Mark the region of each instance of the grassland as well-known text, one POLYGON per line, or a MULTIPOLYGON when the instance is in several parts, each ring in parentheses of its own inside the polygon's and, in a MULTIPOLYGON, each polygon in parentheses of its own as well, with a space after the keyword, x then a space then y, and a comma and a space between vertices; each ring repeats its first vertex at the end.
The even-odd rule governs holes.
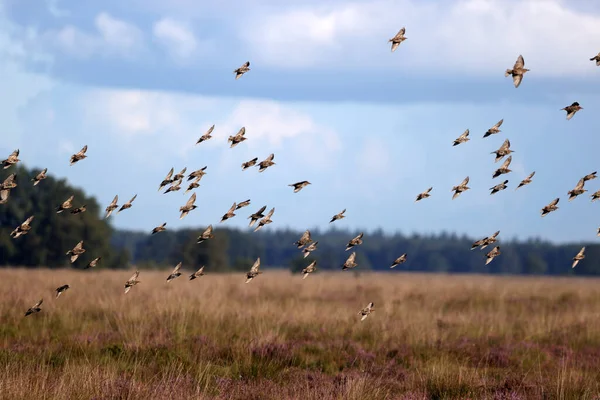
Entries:
POLYGON ((266 272, 247 285, 243 275, 210 275, 190 282, 185 275, 170 283, 164 282, 169 272, 141 272, 140 283, 124 296, 123 285, 132 272, 0 269, 0 397, 8 399, 351 399, 600 399, 600 281, 591 279, 515 278, 403 274, 377 274, 315 273, 306 279, 283 272, 266 272), (373 300, 376 311, 361 323, 357 311, 373 300), (24 318, 24 312, 43 296, 42 312, 24 318), (71 289, 55 300, 54 289, 67 282, 71 289))

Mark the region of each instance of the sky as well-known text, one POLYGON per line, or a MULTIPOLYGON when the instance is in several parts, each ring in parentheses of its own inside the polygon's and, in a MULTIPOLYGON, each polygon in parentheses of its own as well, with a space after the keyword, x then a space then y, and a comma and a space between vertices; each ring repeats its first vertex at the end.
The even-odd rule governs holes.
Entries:
POLYGON ((4 121, 0 138, 0 159, 19 147, 25 167, 44 169, 95 196, 105 208, 116 194, 121 204, 138 193, 132 208, 109 219, 114 227, 148 231, 166 221, 168 228, 215 226, 246 228, 248 215, 264 205, 275 208, 272 224, 264 229, 328 229, 330 217, 346 208, 346 218, 335 223, 339 229, 429 234, 445 231, 482 238, 499 229, 504 239, 537 237, 555 242, 594 241, 600 222, 600 202, 591 203, 589 195, 600 188, 600 178, 586 183, 586 193, 569 203, 567 193, 583 175, 600 169, 596 152, 599 147, 600 69, 589 59, 600 52, 600 5, 588 1, 534 0, 459 0, 287 1, 263 0, 204 2, 189 0, 146 0, 87 2, 72 0, 0 0, 0 118, 4 121), (206 174, 196 191, 198 208, 181 221, 178 210, 192 194, 156 192, 170 167, 191 171, 206 166, 206 174), (510 174, 491 179, 498 165, 491 154, 508 138, 514 151, 510 174), (518 89, 504 74, 521 53, 529 70, 518 89), (242 172, 240 164, 253 158, 263 159, 274 152, 276 165, 259 174, 256 167, 242 172), (223 224, 218 221, 233 203, 251 199, 251 205, 223 224), (226 140, 244 125, 248 139, 231 150, 226 140), (392 54, 388 40, 405 26, 407 39, 392 54), (471 189, 452 201, 451 188, 468 176, 471 189), (88 158, 69 167, 69 156, 88 144, 88 158), (576 101, 584 108, 568 121, 560 109, 576 101), (559 210, 541 219, 540 209, 559 196, 559 210), (252 69, 237 81, 233 70, 250 60, 252 69), (472 140, 453 148, 452 141, 469 128, 472 140), (484 139, 482 134, 502 118, 501 133, 484 139), (195 146, 197 139, 214 123, 213 139, 195 146), (491 196, 489 188, 508 178, 508 189, 491 196), (313 183, 297 194, 287 185, 304 180, 313 183), (533 184, 515 191, 516 185, 534 170, 533 184), (415 204, 417 195, 432 185, 431 197, 415 204))

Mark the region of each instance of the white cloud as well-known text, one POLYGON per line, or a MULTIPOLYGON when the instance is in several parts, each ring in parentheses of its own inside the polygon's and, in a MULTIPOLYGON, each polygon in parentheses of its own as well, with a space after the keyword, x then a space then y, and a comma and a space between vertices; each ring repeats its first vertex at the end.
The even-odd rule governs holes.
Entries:
POLYGON ((431 3, 414 0, 379 0, 368 2, 356 2, 323 6, 297 8, 251 19, 251 26, 244 25, 240 32, 240 39, 249 45, 256 56, 256 62, 283 67, 334 67, 341 64, 382 68, 418 68, 424 70, 446 70, 472 73, 491 72, 501 74, 514 63, 519 54, 523 55, 532 75, 559 75, 566 72, 595 73, 588 59, 598 51, 597 38, 600 34, 600 15, 571 9, 568 2, 557 0, 525 0, 521 1, 499 0, 470 0, 431 3), (402 26, 406 27, 406 41, 392 54, 388 41, 402 26))
POLYGON ((153 34, 161 45, 175 58, 181 61, 189 58, 195 54, 198 44, 193 32, 185 23, 168 18, 163 18, 155 23, 153 27, 153 34))

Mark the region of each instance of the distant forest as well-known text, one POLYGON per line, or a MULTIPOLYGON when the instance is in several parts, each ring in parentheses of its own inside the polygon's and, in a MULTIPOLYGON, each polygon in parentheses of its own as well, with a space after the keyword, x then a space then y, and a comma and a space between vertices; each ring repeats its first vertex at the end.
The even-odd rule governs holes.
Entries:
POLYGON ((600 275, 600 245, 587 244, 585 259, 572 270, 571 261, 583 244, 555 245, 539 240, 531 240, 523 242, 503 241, 501 232, 498 239, 502 254, 485 267, 485 255, 493 246, 480 250, 470 250, 473 241, 479 239, 445 233, 433 236, 386 235, 381 231, 365 232, 363 244, 345 252, 346 243, 360 232, 337 230, 334 225, 327 231, 311 230, 312 239, 319 242, 317 248, 307 259, 294 244, 304 232, 276 228, 275 223, 258 231, 215 228, 214 238, 197 245, 197 238, 206 227, 201 225, 196 229, 169 230, 153 235, 148 232, 115 230, 102 218, 103 209, 95 199, 51 176, 34 187, 30 181, 38 171, 29 171, 22 167, 14 167, 0 172, 0 184, 11 173, 16 173, 18 186, 12 190, 7 204, 0 205, 0 266, 61 267, 84 268, 92 258, 103 257, 97 268, 130 268, 132 263, 141 268, 165 268, 182 262, 185 269, 194 270, 206 264, 206 272, 247 271, 257 257, 261 257, 263 268, 287 268, 297 272, 316 259, 318 270, 339 270, 351 251, 357 252, 357 272, 370 270, 389 271, 393 261, 403 253, 408 253, 407 262, 390 271, 418 271, 462 273, 577 275, 600 275), (86 204, 87 212, 72 215, 69 210, 57 214, 55 208, 74 193, 73 209, 86 204), (9 233, 31 215, 35 215, 30 233, 15 239, 9 233), (83 239, 87 250, 74 264, 70 264, 66 252, 83 239))

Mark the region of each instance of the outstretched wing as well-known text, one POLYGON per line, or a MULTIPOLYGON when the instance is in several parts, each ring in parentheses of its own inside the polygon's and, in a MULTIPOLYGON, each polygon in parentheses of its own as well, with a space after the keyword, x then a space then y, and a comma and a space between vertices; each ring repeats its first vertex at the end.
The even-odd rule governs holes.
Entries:
POLYGON ((260 266, 260 256, 254 263, 251 268, 250 271, 252 273, 258 273, 260 266))
POLYGON ((173 270, 172 274, 176 274, 180 269, 182 265, 182 262, 179 262, 175 267, 173 270))
POLYGON ((464 186, 468 184, 470 178, 469 177, 468 175, 461 183, 459 186, 464 186))
POLYGON ((517 60, 514 65, 513 70, 515 69, 519 69, 524 67, 524 60, 522 56, 523 55, 519 55, 519 58, 518 56, 517 60))

